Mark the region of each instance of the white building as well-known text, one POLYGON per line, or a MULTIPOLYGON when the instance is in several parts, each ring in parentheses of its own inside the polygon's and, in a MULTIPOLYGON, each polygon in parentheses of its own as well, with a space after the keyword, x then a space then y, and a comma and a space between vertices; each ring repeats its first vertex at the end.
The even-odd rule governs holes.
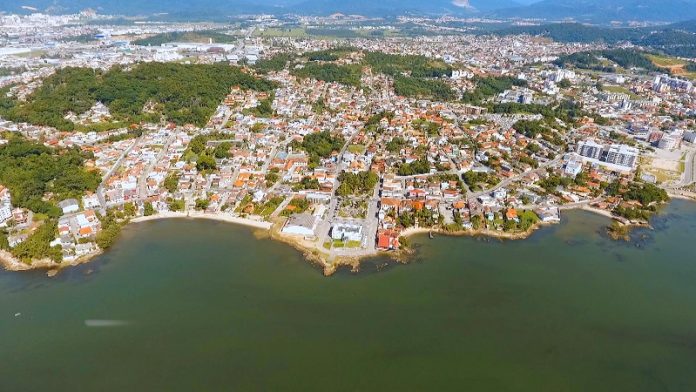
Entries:
POLYGON ((58 206, 62 209, 63 213, 64 214, 68 214, 73 213, 79 211, 79 204, 77 200, 75 199, 67 199, 58 203, 58 206))
POLYGON ((667 150, 671 150, 677 147, 678 139, 674 137, 666 135, 665 135, 659 140, 658 144, 658 148, 667 150))
POLYGON ((4 224, 10 219, 12 218, 12 212, 11 195, 9 189, 5 187, 0 185, 0 224, 4 224))
POLYGON ((318 217, 308 214, 298 214, 290 217, 282 230, 282 233, 307 237, 312 237, 316 235, 316 229, 318 222, 318 217))
POLYGON ((616 144, 610 146, 607 155, 606 161, 609 163, 621 166, 627 167, 634 168, 637 163, 638 159, 639 153, 638 149, 625 145, 620 145, 616 144))
POLYGON ((336 240, 347 241, 361 241, 363 236, 363 229, 362 225, 358 224, 348 223, 338 223, 333 225, 331 231, 331 235, 332 239, 336 240))
POLYGON ((578 154, 584 157, 594 159, 599 159, 604 148, 604 146, 598 143, 593 139, 582 141, 578 144, 578 148, 577 150, 578 154))

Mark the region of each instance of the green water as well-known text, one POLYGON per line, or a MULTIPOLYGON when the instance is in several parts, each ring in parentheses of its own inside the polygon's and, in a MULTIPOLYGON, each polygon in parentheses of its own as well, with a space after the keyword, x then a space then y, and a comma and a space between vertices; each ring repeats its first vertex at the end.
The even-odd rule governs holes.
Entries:
POLYGON ((368 263, 358 275, 343 271, 328 279, 287 246, 267 240, 257 240, 247 228, 207 221, 159 221, 130 226, 116 246, 93 263, 47 278, 43 272, 19 273, 0 272, 0 391, 82 391, 405 390, 536 391, 696 391, 696 204, 676 201, 655 221, 656 231, 638 231, 632 244, 613 242, 602 235, 603 218, 577 211, 564 215, 564 224, 543 229, 528 240, 512 242, 466 238, 417 238, 418 260, 410 265, 376 268, 383 260, 368 263), (86 320, 117 320, 123 323, 110 326, 87 326, 86 320))

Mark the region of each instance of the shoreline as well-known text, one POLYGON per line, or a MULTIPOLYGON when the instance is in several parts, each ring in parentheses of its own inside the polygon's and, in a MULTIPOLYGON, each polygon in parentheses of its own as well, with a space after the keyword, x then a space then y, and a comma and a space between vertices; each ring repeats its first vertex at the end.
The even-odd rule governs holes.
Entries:
MULTIPOLYGON (((386 256, 397 262, 405 262, 404 256, 411 254, 412 250, 407 248, 396 251, 385 251, 379 250, 355 256, 332 255, 325 252, 316 244, 310 244, 304 239, 285 235, 280 232, 281 221, 270 222, 254 219, 237 217, 225 214, 218 214, 195 212, 170 212, 160 213, 149 216, 142 216, 131 219, 125 227, 133 223, 142 223, 152 221, 170 219, 203 219, 240 225, 265 232, 270 239, 282 242, 301 252, 306 260, 322 268, 324 276, 333 275, 339 267, 346 266, 351 267, 353 271, 358 271, 362 260, 380 256, 386 256)), ((528 238, 544 226, 549 226, 562 223, 558 222, 539 222, 523 232, 508 232, 483 229, 448 232, 438 228, 413 227, 403 230, 400 236, 407 238, 422 234, 435 233, 439 235, 455 237, 462 236, 496 238, 502 240, 523 240, 528 238)), ((48 259, 37 260, 29 264, 25 263, 11 255, 8 251, 0 250, 0 264, 5 270, 15 272, 46 269, 49 276, 53 276, 60 270, 89 262, 97 256, 103 254, 104 250, 100 250, 71 261, 58 263, 48 259)), ((611 212, 586 205, 575 209, 597 214, 621 223, 611 212)), ((627 226, 650 226, 645 224, 628 224, 627 226)), ((688 198, 677 198, 681 200, 695 201, 688 198)))
POLYGON ((181 212, 167 212, 165 213, 160 213, 149 216, 138 217, 131 219, 129 223, 141 223, 151 221, 169 219, 204 219, 224 222, 246 226, 258 229, 270 230, 272 226, 272 223, 263 221, 220 214, 215 214, 199 212, 191 212, 187 213, 181 212))

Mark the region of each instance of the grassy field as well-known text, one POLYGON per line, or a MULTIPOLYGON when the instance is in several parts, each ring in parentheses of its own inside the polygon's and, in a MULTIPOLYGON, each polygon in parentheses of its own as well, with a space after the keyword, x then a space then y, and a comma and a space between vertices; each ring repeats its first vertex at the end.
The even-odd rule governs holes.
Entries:
POLYGON ((349 144, 348 151, 354 154, 360 154, 364 153, 366 148, 365 147, 364 145, 354 144, 350 145, 349 144))
POLYGON ((683 66, 686 62, 676 58, 664 56, 654 55, 646 55, 656 66, 663 67, 668 67, 683 66))
POLYGON ((672 57, 656 55, 649 55, 647 56, 656 66, 669 69, 674 75, 688 77, 688 78, 696 80, 696 72, 687 72, 684 67, 688 64, 686 61, 676 58, 672 57))
POLYGON ((622 86, 604 86, 604 90, 608 92, 616 93, 621 94, 625 94, 629 95, 631 99, 636 99, 639 97, 628 89, 622 86))
POLYGON ((255 35, 263 37, 282 37, 301 38, 305 38, 309 36, 304 28, 268 28, 263 30, 257 30, 255 35))

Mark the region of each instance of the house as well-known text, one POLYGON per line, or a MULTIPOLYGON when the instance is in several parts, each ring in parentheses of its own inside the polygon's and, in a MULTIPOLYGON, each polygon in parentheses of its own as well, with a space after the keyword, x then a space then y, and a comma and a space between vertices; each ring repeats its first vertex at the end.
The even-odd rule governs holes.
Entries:
POLYGON ((89 194, 85 196, 84 196, 82 200, 84 208, 89 209, 97 208, 101 207, 101 204, 97 195, 98 194, 89 194))
POLYGON ((567 175, 571 177, 575 177, 576 176, 582 171, 583 163, 582 161, 570 160, 566 165, 564 172, 567 175))
POLYGON ((506 220, 511 221, 519 222, 519 218, 516 209, 512 208, 509 208, 506 212, 506 220))
POLYGON ((318 218, 310 214, 305 213, 301 214, 292 215, 288 220, 282 230, 282 233, 307 237, 311 237, 316 235, 315 231, 318 223, 318 218))
POLYGON ((377 248, 380 250, 395 250, 399 249, 400 244, 398 238, 398 233, 394 231, 390 230, 379 232, 377 240, 377 248))
POLYGON ((77 212, 80 208, 79 206, 79 202, 75 199, 67 199, 58 203, 58 206, 62 209, 63 213, 64 214, 68 214, 77 212))
POLYGON ((560 212, 558 208, 546 208, 535 211, 540 218, 542 222, 547 223, 556 223, 560 222, 560 212))

